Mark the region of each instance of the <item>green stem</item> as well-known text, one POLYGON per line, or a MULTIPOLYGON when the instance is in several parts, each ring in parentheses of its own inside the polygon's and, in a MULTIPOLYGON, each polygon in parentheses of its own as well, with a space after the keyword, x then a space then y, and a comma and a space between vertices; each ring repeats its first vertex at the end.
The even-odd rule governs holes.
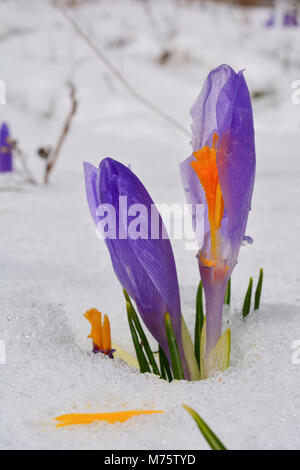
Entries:
POLYGON ((198 364, 199 370, 200 368, 200 361, 201 339, 201 334, 203 326, 204 319, 203 304, 203 290, 202 281, 200 281, 197 292, 196 299, 196 313, 195 330, 194 353, 198 364))
POLYGON ((172 325, 170 316, 168 312, 165 315, 165 323, 166 333, 170 354, 172 366, 173 371, 174 379, 181 380, 185 379, 180 355, 174 331, 172 325))
POLYGON ((159 356, 161 372, 161 378, 170 382, 172 382, 173 379, 171 370, 169 365, 168 360, 161 346, 159 346, 159 356))
POLYGON ((263 269, 261 268, 258 282, 255 294, 255 299, 254 310, 255 310, 259 309, 260 303, 261 294, 262 290, 263 278, 263 269))
POLYGON ((226 289, 225 299, 224 304, 229 306, 231 301, 231 278, 229 278, 226 289))
POLYGON ((126 302, 128 321, 133 341, 137 357, 138 362, 140 367, 140 372, 143 373, 148 372, 152 373, 151 372, 148 362, 141 346, 139 342, 137 333, 135 329, 132 317, 132 313, 131 306, 129 302, 126 302))
POLYGON ((253 285, 253 280, 251 276, 249 283, 247 291, 245 297, 243 307, 243 318, 246 318, 249 314, 251 306, 252 289, 253 285))

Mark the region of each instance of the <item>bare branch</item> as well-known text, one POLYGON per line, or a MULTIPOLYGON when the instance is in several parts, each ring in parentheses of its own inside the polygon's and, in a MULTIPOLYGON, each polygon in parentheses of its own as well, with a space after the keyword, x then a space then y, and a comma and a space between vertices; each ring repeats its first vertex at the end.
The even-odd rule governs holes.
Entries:
POLYGON ((110 61, 100 49, 84 31, 81 27, 69 13, 62 3, 56 0, 53 0, 53 5, 57 7, 61 12, 65 18, 71 25, 78 34, 88 45, 105 66, 108 68, 115 77, 127 90, 132 96, 149 109, 157 115, 158 115, 170 124, 177 128, 181 132, 190 137, 190 132, 181 124, 171 116, 162 110, 142 95, 136 91, 133 87, 127 80, 119 71, 110 61))
POLYGON ((76 90, 74 85, 70 83, 70 89, 71 109, 68 115, 57 143, 52 153, 51 154, 47 163, 44 178, 44 184, 48 184, 49 180, 49 176, 57 160, 61 150, 66 137, 70 129, 71 123, 77 109, 76 90))

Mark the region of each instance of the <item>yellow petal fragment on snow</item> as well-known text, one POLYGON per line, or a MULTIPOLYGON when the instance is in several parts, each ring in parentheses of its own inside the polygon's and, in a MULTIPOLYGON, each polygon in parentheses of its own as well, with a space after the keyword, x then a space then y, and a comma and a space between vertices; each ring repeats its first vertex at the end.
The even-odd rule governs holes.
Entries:
POLYGON ((133 356, 127 352, 117 345, 116 344, 112 344, 112 348, 115 350, 114 354, 114 358, 118 358, 123 360, 124 361, 131 367, 133 367, 139 369, 139 365, 137 360, 136 357, 133 356))
POLYGON ((54 419, 58 421, 57 428, 71 425, 90 424, 96 421, 105 421, 111 424, 118 422, 122 423, 135 416, 153 414, 163 413, 163 410, 131 410, 129 411, 124 411, 103 413, 89 414, 70 414, 62 415, 54 419))
POLYGON ((191 380, 199 380, 200 378, 200 373, 198 365, 195 357, 194 350, 194 346, 188 329, 184 320, 183 315, 182 318, 182 341, 184 350, 185 358, 189 368, 191 375, 191 380))

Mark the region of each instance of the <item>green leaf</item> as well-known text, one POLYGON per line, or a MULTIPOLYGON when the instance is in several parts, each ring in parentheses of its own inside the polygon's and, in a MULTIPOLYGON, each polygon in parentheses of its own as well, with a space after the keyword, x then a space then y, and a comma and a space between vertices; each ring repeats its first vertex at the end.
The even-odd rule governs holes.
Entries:
POLYGON ((224 304, 229 306, 231 301, 231 278, 229 278, 226 289, 225 300, 224 299, 224 304))
POLYGON ((146 353, 148 360, 151 365, 154 374, 159 375, 160 375, 159 369, 156 362, 151 349, 147 338, 144 332, 141 324, 139 320, 138 316, 126 291, 124 289, 124 294, 127 302, 130 303, 131 309, 131 316, 138 334, 142 343, 142 345, 146 353))
POLYGON ((173 380, 172 373, 169 365, 168 360, 161 346, 159 346, 159 356, 161 372, 161 378, 170 382, 173 380))
POLYGON ((171 322, 171 319, 168 311, 165 315, 165 324, 166 332, 169 348, 171 359, 174 379, 180 380, 184 380, 184 374, 180 355, 175 335, 171 322))
POLYGON ((167 380, 166 371, 164 365, 163 356, 162 358, 161 351, 162 351, 160 346, 159 345, 160 350, 159 351, 160 371, 161 369, 160 377, 161 379, 166 380, 167 380))
POLYGON ((151 372, 148 362, 141 346, 139 342, 137 333, 135 329, 132 317, 132 313, 131 304, 128 302, 126 302, 128 321, 133 341, 137 357, 138 362, 140 367, 140 372, 143 373, 148 372, 152 373, 151 372))
POLYGON ((203 304, 203 288, 202 281, 200 281, 197 292, 196 299, 196 313, 195 330, 195 334, 194 351, 198 366, 200 369, 200 364, 201 334, 203 326, 204 319, 203 304))
POLYGON ((217 372, 223 372, 229 368, 230 362, 231 340, 231 333, 230 328, 226 330, 219 339, 217 344, 213 350, 206 356, 206 317, 205 319, 202 332, 201 343, 201 380, 206 379, 212 376, 217 372))
POLYGON ((260 303, 261 294, 262 290, 263 278, 263 269, 261 268, 258 282, 257 287, 255 293, 255 299, 254 310, 255 310, 259 309, 260 303))
POLYGON ((123 288, 123 293, 127 302, 131 303, 131 300, 126 290, 124 289, 123 288))
POLYGON ((211 429, 199 415, 196 411, 186 405, 183 404, 184 409, 192 416, 202 434, 211 448, 213 450, 224 451, 228 450, 226 448, 219 439, 214 433, 211 429))
POLYGON ((243 318, 246 318, 249 314, 251 306, 252 289, 253 285, 253 280, 251 276, 249 283, 249 284, 245 297, 243 307, 243 318))

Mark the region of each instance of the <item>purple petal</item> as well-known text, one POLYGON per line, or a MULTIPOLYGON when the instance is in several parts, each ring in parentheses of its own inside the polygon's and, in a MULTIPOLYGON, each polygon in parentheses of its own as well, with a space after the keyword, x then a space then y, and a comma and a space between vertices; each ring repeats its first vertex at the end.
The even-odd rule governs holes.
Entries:
POLYGON ((217 104, 216 110, 220 142, 217 158, 219 177, 227 218, 227 227, 228 235, 232 248, 232 263, 235 264, 240 246, 244 237, 250 208, 254 182, 256 162, 253 117, 251 101, 249 91, 242 72, 231 77, 221 91, 217 104))
POLYGON ((148 329, 163 348, 169 357, 164 322, 165 313, 168 311, 172 319, 172 323, 181 353, 186 377, 190 376, 185 362, 181 337, 181 311, 179 289, 174 256, 169 239, 155 239, 151 238, 151 226, 150 215, 155 211, 162 228, 163 222, 150 196, 140 181, 129 168, 110 158, 106 158, 101 163, 96 175, 90 165, 85 166, 87 189, 87 195, 91 212, 96 224, 99 219, 96 214, 98 204, 112 204, 115 209, 117 218, 116 224, 117 232, 117 238, 106 238, 106 243, 109 250, 115 273, 123 287, 135 301, 139 312, 148 329), (129 237, 122 239, 121 232, 128 228, 129 224, 135 217, 128 217, 128 221, 123 220, 124 213, 120 211, 119 202, 119 197, 127 197, 128 208, 134 204, 141 204, 146 207, 148 216, 148 239, 139 238, 135 240, 129 237))
POLYGON ((7 125, 8 124, 3 123, 0 130, 0 172, 9 172, 13 171, 13 167, 12 154, 11 145, 8 141, 8 140, 10 136, 9 129, 7 125))
POLYGON ((195 232, 196 230, 196 211, 195 207, 200 204, 204 205, 204 234, 198 233, 196 232, 197 238, 198 245, 200 249, 203 248, 208 249, 205 245, 206 237, 210 230, 210 227, 208 219, 208 209, 207 207, 205 193, 197 175, 195 171, 191 168, 191 163, 194 159, 194 157, 190 156, 180 164, 180 170, 182 182, 184 188, 185 194, 188 204, 192 205, 193 211, 192 218, 193 216, 193 228, 195 232))
POLYGON ((211 145, 211 142, 213 134, 218 131, 218 126, 216 108, 220 93, 224 86, 236 73, 227 65, 222 65, 210 72, 199 96, 191 110, 191 115, 193 119, 192 130, 193 134, 192 141, 193 150, 196 151, 202 148, 206 145, 211 145))
POLYGON ((99 219, 96 215, 97 208, 99 204, 99 201, 97 197, 96 185, 97 175, 97 170, 94 166, 87 162, 84 162, 84 169, 86 188, 86 194, 90 212, 95 224, 97 225, 99 219))
MULTIPOLYGON (((193 133, 192 144, 194 152, 207 145, 211 146, 214 133, 219 135, 219 149, 217 157, 219 176, 225 207, 221 231, 221 235, 226 246, 228 240, 232 246, 231 253, 232 263, 235 264, 239 249, 244 237, 253 189, 255 170, 255 147, 252 108, 249 92, 242 72, 236 73, 227 65, 221 65, 210 73, 198 98, 191 111, 193 119, 192 129, 193 133)), ((180 168, 182 179, 188 202, 192 204, 205 204, 205 243, 203 248, 208 252, 209 239, 209 226, 205 193, 198 177, 190 164, 193 159, 192 155, 180 164, 180 168)))
MULTIPOLYGON (((232 77, 236 75, 232 69, 227 65, 223 65, 213 70, 208 76, 201 92, 199 96, 191 110, 191 115, 193 119, 192 130, 192 143, 193 151, 197 151, 207 145, 212 145, 212 138, 215 133, 219 133, 218 128, 218 119, 216 110, 219 97, 221 90, 232 77)), ((205 209, 204 232, 205 237, 203 247, 199 242, 199 249, 203 248, 208 253, 210 240, 208 236, 210 229, 208 218, 208 213, 205 193, 198 177, 194 170, 190 165, 194 157, 190 156, 180 164, 180 168, 181 176, 187 199, 189 204, 205 204, 205 209)), ((230 106, 230 102, 223 97, 223 107, 226 113, 230 106)))

